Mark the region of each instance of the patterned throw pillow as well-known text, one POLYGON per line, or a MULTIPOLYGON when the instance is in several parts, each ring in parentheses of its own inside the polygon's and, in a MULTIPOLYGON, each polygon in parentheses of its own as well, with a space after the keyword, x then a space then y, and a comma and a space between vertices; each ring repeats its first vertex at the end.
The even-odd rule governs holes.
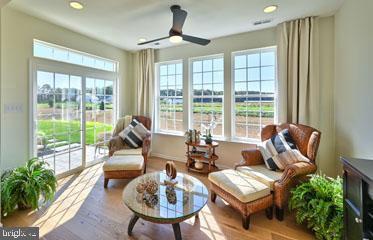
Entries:
POLYGON ((124 141, 126 144, 132 148, 138 148, 142 146, 143 139, 149 134, 150 134, 150 131, 146 129, 146 127, 135 119, 133 119, 130 125, 123 130, 118 134, 124 141))
POLYGON ((309 159, 302 155, 296 146, 294 141, 291 136, 288 129, 285 129, 264 142, 258 146, 261 153, 263 157, 265 164, 267 168, 274 171, 279 170, 284 170, 287 165, 295 163, 301 161, 309 162, 309 159))

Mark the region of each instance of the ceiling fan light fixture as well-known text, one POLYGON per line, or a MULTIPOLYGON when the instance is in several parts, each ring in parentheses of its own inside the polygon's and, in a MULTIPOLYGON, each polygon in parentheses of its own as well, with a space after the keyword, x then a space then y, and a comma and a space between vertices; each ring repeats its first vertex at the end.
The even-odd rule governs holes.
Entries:
POLYGON ((82 10, 84 8, 83 4, 77 1, 70 1, 70 2, 69 4, 71 8, 78 10, 82 10))
POLYGON ((183 38, 181 36, 177 35, 174 35, 170 37, 169 40, 171 43, 178 43, 182 42, 183 38))
POLYGON ((138 41, 140 43, 146 42, 148 40, 145 38, 139 38, 138 41))
POLYGON ((277 10, 278 6, 276 5, 270 5, 266 7, 265 7, 263 11, 265 12, 263 13, 271 13, 277 10))

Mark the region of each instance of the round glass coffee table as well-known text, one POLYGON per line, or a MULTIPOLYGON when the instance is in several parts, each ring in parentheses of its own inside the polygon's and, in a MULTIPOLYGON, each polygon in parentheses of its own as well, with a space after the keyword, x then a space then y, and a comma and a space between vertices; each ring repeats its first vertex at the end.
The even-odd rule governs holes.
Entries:
POLYGON ((176 179, 177 183, 174 187, 165 185, 164 180, 167 180, 168 178, 165 172, 155 172, 143 175, 132 180, 125 188, 122 195, 123 202, 134 214, 131 219, 128 226, 128 235, 132 236, 132 231, 138 219, 141 218, 147 221, 160 224, 172 224, 175 237, 178 240, 182 239, 180 229, 179 223, 194 216, 198 217, 199 211, 206 205, 208 197, 208 191, 205 185, 197 179, 187 174, 178 173, 176 179), (139 193, 137 189, 138 184, 150 179, 154 180, 158 184, 158 189, 155 194, 139 193))

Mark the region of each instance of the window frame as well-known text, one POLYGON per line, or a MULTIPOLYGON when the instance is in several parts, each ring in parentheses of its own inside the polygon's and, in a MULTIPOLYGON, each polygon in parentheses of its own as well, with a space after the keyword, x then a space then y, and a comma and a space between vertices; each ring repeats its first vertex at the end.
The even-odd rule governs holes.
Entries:
MULTIPOLYGON (((222 134, 220 135, 213 135, 213 139, 221 140, 226 138, 225 133, 225 126, 224 122, 225 114, 225 107, 224 109, 225 99, 226 95, 224 94, 225 86, 225 64, 224 53, 217 53, 219 54, 206 55, 204 56, 192 57, 188 59, 188 72, 189 76, 188 87, 189 94, 188 95, 188 125, 189 129, 193 129, 193 99, 194 95, 193 86, 193 62, 198 61, 202 61, 202 76, 204 72, 203 69, 203 60, 211 60, 219 58, 223 58, 223 70, 222 68, 223 76, 223 83, 222 81, 223 89, 223 95, 221 96, 222 100, 222 116, 221 120, 222 128, 222 134)), ((212 87, 213 85, 213 72, 214 74, 213 68, 211 72, 212 74, 212 87)), ((212 99, 215 97, 212 95, 208 98, 212 99)), ((205 134, 203 133, 201 132, 201 134, 205 134)))
MULTIPOLYGON (((178 59, 176 60, 164 61, 155 63, 155 85, 154 92, 155 90, 154 97, 154 113, 155 127, 154 132, 158 134, 174 135, 178 136, 182 136, 184 133, 185 129, 180 130, 182 131, 172 130, 165 130, 160 128, 160 97, 161 99, 160 92, 160 66, 163 65, 177 64, 181 64, 182 68, 182 75, 181 73, 182 79, 182 88, 183 94, 184 95, 180 96, 183 101, 183 109, 184 107, 185 102, 184 101, 185 97, 184 86, 184 70, 183 61, 182 59, 178 59)), ((184 113, 183 111, 183 115, 182 120, 184 117, 184 113)), ((183 127, 184 129, 184 124, 183 127)))
POLYGON ((53 61, 65 63, 80 66, 103 71, 114 73, 118 73, 119 71, 119 62, 114 60, 102 57, 88 53, 73 49, 55 44, 48 42, 42 41, 37 39, 33 39, 33 45, 32 49, 34 58, 47 59, 53 61), (35 51, 35 49, 37 45, 49 48, 51 48, 52 52, 53 55, 55 51, 59 51, 64 52, 68 55, 66 60, 59 59, 55 57, 42 56, 38 56, 35 51), (93 63, 96 63, 96 61, 100 61, 104 63, 104 66, 107 63, 113 64, 113 68, 114 69, 110 70, 106 68, 105 67, 101 68, 96 66, 91 66, 84 64, 84 58, 88 59, 93 60, 93 63), (71 61, 69 61, 69 55, 74 54, 81 57, 82 59, 81 63, 82 64, 71 61))
MULTIPOLYGON (((235 56, 252 54, 259 53, 263 51, 274 51, 275 55, 274 64, 274 97, 274 124, 278 123, 278 103, 279 105, 278 96, 279 95, 278 88, 277 55, 277 46, 276 45, 272 46, 264 47, 250 49, 231 52, 231 82, 230 80, 231 89, 231 134, 230 138, 232 142, 258 143, 262 142, 260 136, 258 138, 244 137, 240 137, 236 136, 236 123, 235 102, 235 56)), ((262 128, 262 124, 260 123, 259 127, 262 128)), ((262 68, 262 65, 260 64, 259 68, 262 68)), ((247 64, 245 69, 248 69, 247 64)), ((246 82, 248 82, 247 77, 246 78, 246 82)), ((258 80, 261 82, 263 79, 258 80)), ((261 88, 260 91, 261 93, 261 88)))

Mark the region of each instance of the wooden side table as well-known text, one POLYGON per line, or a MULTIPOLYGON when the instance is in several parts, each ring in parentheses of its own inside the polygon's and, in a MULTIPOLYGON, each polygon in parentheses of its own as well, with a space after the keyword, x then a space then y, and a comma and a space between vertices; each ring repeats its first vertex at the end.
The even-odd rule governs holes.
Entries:
POLYGON ((201 142, 185 142, 186 146, 186 153, 187 161, 186 165, 188 168, 188 170, 197 172, 202 173, 210 173, 210 172, 218 170, 218 168, 215 164, 215 162, 218 158, 218 157, 215 150, 219 145, 218 143, 214 141, 210 144, 208 144, 203 140, 199 141, 201 142), (200 161, 203 165, 203 169, 198 169, 194 166, 196 161, 200 161), (204 150, 201 152, 193 152, 193 148, 198 148, 204 150))

